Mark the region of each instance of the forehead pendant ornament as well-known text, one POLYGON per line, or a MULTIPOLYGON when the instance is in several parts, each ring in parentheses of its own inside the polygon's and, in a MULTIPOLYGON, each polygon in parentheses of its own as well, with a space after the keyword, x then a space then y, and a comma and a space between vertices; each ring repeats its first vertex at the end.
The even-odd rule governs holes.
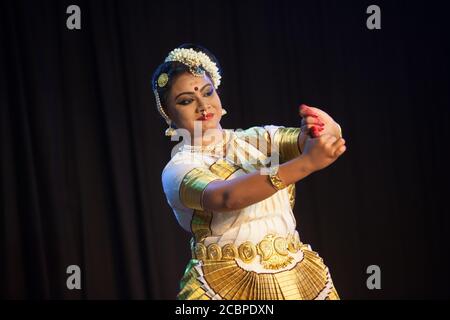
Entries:
POLYGON ((204 76, 205 75, 205 71, 199 66, 190 66, 189 68, 191 73, 195 76, 200 77, 204 76))

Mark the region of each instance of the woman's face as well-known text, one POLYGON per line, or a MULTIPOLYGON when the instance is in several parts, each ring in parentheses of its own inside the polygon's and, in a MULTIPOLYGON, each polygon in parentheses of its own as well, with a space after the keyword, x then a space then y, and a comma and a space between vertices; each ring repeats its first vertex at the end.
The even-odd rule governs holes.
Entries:
POLYGON ((183 128, 189 131, 192 136, 194 133, 194 127, 196 120, 202 131, 202 133, 209 129, 220 129, 220 123, 222 112, 222 108, 220 99, 214 87, 212 82, 206 74, 201 77, 195 76, 187 72, 178 76, 173 84, 167 100, 169 116, 178 128, 183 128))

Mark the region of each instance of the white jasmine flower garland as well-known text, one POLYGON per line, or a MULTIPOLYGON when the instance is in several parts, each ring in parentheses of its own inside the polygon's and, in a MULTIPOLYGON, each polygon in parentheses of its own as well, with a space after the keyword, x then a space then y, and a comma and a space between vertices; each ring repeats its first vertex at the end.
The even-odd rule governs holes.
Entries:
POLYGON ((191 73, 198 76, 203 74, 197 70, 201 67, 210 75, 214 86, 217 90, 220 84, 221 75, 217 66, 205 53, 196 51, 191 48, 188 49, 184 48, 176 48, 170 52, 164 62, 177 61, 186 65, 189 66, 191 73))

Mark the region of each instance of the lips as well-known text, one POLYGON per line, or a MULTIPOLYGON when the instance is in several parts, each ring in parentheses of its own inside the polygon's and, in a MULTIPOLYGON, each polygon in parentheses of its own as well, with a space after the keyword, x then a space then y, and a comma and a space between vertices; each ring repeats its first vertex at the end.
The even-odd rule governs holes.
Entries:
POLYGON ((207 121, 213 118, 214 116, 214 114, 212 113, 208 113, 205 115, 203 115, 196 120, 204 121, 207 121))

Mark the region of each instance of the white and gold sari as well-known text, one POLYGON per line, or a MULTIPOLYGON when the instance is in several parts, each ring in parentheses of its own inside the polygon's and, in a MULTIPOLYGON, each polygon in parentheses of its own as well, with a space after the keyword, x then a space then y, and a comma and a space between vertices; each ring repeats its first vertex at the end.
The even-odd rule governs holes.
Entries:
POLYGON ((307 245, 302 243, 296 230, 296 221, 292 210, 295 200, 295 185, 293 184, 264 200, 239 210, 231 212, 215 212, 203 210, 201 199, 203 191, 209 183, 215 180, 228 180, 268 166, 275 153, 279 156, 279 162, 282 163, 300 155, 298 144, 299 128, 288 128, 270 125, 262 127, 253 127, 244 131, 236 132, 225 130, 222 142, 204 148, 184 144, 165 167, 162 176, 163 187, 169 204, 172 208, 180 225, 193 235, 191 242, 192 258, 188 264, 182 279, 178 299, 309 299, 339 299, 328 270, 320 257, 307 245))

